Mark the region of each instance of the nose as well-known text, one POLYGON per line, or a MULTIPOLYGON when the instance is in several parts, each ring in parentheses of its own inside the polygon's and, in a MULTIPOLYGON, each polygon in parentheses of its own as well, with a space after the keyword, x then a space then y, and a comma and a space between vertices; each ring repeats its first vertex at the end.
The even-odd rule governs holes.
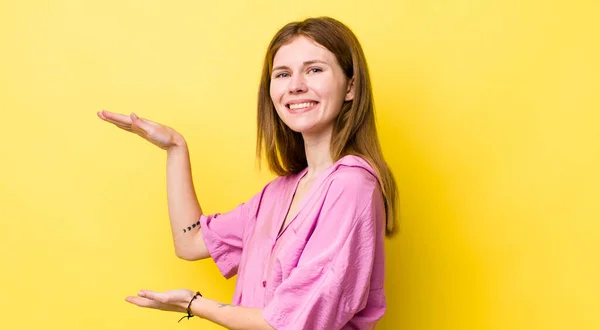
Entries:
POLYGON ((297 75, 293 75, 289 81, 289 89, 290 93, 301 93, 306 92, 307 88, 306 81, 304 75, 300 74, 295 74, 297 75))

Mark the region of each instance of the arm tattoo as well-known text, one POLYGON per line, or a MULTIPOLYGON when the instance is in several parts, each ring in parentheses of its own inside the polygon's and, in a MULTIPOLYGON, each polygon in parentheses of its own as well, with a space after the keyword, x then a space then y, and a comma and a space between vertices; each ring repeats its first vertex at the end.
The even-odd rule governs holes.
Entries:
POLYGON ((191 228, 200 227, 200 222, 198 219, 198 221, 190 226, 187 226, 189 227, 183 229, 183 232, 186 233, 187 231, 191 231, 193 229, 191 228))
POLYGON ((219 307, 220 308, 224 307, 233 306, 230 304, 218 303, 219 307))

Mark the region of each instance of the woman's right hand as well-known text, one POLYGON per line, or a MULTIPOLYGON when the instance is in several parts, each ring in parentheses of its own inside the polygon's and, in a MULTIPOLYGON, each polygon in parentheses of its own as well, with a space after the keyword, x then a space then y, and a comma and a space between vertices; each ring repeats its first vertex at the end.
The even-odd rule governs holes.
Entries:
POLYGON ((170 127, 137 116, 133 113, 129 116, 110 112, 106 110, 102 110, 97 113, 98 117, 107 122, 111 123, 120 128, 126 131, 134 133, 138 135, 162 149, 167 150, 176 147, 186 145, 183 136, 170 127))

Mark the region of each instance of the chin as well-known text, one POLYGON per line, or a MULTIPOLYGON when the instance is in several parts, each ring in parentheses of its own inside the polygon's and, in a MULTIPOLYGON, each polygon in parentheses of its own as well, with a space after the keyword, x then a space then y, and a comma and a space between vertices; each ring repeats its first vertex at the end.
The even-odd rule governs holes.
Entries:
POLYGON ((314 127, 305 125, 287 125, 292 131, 303 134, 306 133, 310 133, 314 131, 315 129, 314 127))
POLYGON ((290 124, 286 124, 289 128, 295 132, 300 133, 304 135, 308 134, 315 135, 319 134, 327 130, 321 125, 319 125, 315 123, 288 123, 290 124))

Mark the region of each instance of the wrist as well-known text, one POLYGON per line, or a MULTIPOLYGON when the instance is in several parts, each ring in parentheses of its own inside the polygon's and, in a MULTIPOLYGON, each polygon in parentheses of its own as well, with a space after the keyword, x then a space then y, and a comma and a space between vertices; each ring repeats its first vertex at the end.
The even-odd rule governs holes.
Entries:
POLYGON ((175 134, 173 138, 173 145, 177 147, 186 147, 186 142, 184 138, 181 134, 175 134))
POLYGON ((186 145, 186 144, 185 140, 181 134, 178 133, 173 135, 173 140, 172 142, 174 147, 185 147, 186 145))
POLYGON ((172 143, 167 149, 167 153, 175 153, 181 151, 187 152, 187 143, 183 137, 184 136, 179 135, 175 137, 174 136, 172 143))
POLYGON ((186 299, 183 300, 185 301, 180 301, 176 303, 176 305, 184 309, 186 315, 179 319, 179 322, 185 318, 190 318, 195 316, 200 317, 202 316, 198 315, 192 311, 194 302, 199 299, 202 299, 202 295, 198 292, 194 293, 194 292, 188 290, 188 292, 186 295, 186 299))
MULTIPOLYGON (((182 308, 185 312, 186 310, 190 304, 193 298, 194 300, 195 293, 191 291, 189 291, 186 295, 184 299, 178 302, 177 301, 177 306, 182 308)), ((198 299, 198 298, 199 297, 195 298, 198 299)))

